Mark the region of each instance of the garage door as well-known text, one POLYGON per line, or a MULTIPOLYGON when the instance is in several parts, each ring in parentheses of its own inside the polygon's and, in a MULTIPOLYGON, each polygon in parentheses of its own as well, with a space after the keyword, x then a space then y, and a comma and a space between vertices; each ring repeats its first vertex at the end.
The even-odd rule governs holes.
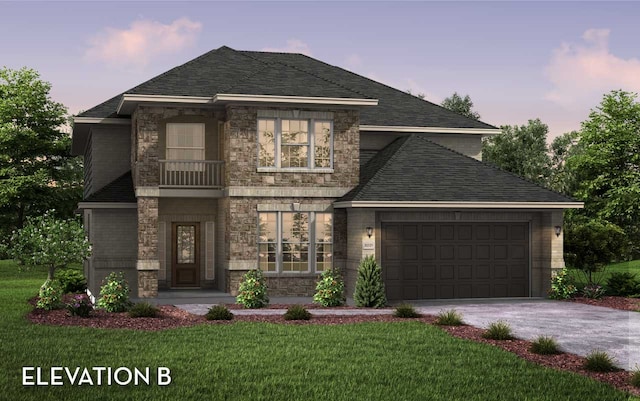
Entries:
POLYGON ((529 223, 403 223, 382 223, 382 266, 387 296, 391 300, 466 298, 521 297, 529 296, 529 223))

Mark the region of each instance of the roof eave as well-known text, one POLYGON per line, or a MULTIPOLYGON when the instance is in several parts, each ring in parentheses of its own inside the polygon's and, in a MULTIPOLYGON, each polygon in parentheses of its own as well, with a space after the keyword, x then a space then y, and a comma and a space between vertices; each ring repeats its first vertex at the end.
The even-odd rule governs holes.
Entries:
POLYGON ((584 207, 584 202, 481 202, 466 202, 444 201, 338 201, 333 204, 333 208, 446 208, 467 209, 471 208, 476 209, 572 209, 576 208, 579 209, 584 207))
POLYGON ((459 134, 486 135, 497 135, 503 132, 498 128, 461 128, 439 127, 404 126, 393 126, 371 125, 360 125, 360 131, 375 132, 387 132, 410 133, 426 133, 459 134))

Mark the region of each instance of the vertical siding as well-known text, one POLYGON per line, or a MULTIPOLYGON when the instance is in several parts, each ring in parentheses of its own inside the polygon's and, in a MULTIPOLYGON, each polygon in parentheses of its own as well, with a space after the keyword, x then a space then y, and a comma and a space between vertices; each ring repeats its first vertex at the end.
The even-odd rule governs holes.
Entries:
POLYGON ((93 128, 91 135, 91 148, 89 158, 91 164, 88 171, 90 186, 88 190, 85 183, 85 197, 97 191, 131 169, 129 155, 131 150, 130 133, 130 128, 127 126, 123 127, 107 127, 93 128))

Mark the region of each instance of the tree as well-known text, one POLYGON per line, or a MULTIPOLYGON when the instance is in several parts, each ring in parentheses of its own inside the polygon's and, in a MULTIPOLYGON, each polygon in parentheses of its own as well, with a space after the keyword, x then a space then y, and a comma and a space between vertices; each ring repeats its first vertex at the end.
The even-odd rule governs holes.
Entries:
POLYGON ((56 269, 64 267, 72 263, 80 263, 91 255, 91 247, 85 235, 82 225, 75 219, 57 219, 53 216, 53 212, 46 212, 41 216, 28 218, 24 227, 14 232, 11 238, 8 253, 10 257, 16 260, 25 268, 44 267, 48 272, 48 280, 53 280, 56 269))
POLYGON ((441 106, 447 109, 472 119, 476 120, 480 120, 480 114, 472 110, 473 106, 473 103, 469 95, 465 95, 463 99, 457 92, 455 92, 451 97, 445 98, 441 104, 441 106))
POLYGON ((567 164, 568 159, 579 153, 580 149, 578 142, 580 135, 580 131, 573 131, 559 136, 554 139, 550 145, 551 157, 551 174, 549 183, 549 187, 555 191, 570 195, 574 193, 576 189, 576 178, 572 171, 567 164))
POLYGON ((585 274, 589 285, 595 284, 593 278, 593 274, 599 272, 608 264, 615 260, 623 251, 625 244, 625 233, 621 228, 609 222, 597 219, 591 219, 580 216, 565 221, 565 238, 564 242, 565 254, 565 260, 568 266, 581 270, 585 274))
POLYGON ((66 109, 62 104, 53 101, 49 95, 51 85, 41 80, 37 71, 25 68, 14 70, 4 68, 0 70, 0 227, 0 240, 6 239, 13 228, 21 228, 28 216, 40 215, 47 210, 55 207, 59 217, 70 217, 82 193, 82 168, 79 159, 70 157, 70 136, 62 130, 67 122, 66 109))
POLYGON ((426 95, 423 93, 416 93, 414 94, 411 89, 408 89, 406 92, 411 95, 416 97, 422 100, 424 100, 426 99, 426 95))
POLYGON ((484 141, 482 150, 483 160, 538 184, 547 185, 551 172, 551 160, 546 142, 548 126, 542 123, 539 119, 529 120, 527 125, 517 126, 506 125, 501 127, 502 133, 489 138, 484 141))
POLYGON ((636 100, 637 94, 621 91, 613 91, 605 95, 600 105, 590 113, 589 118, 582 123, 581 135, 578 144, 581 150, 567 160, 567 165, 576 178, 576 189, 573 195, 585 203, 584 215, 610 222, 620 227, 626 234, 630 245, 636 244, 630 250, 637 255, 638 239, 640 235, 640 162, 640 104, 636 100))
POLYGON ((386 306, 387 301, 383 284, 381 267, 377 263, 373 255, 369 255, 362 260, 359 266, 354 295, 354 300, 357 306, 364 307, 373 307, 378 308, 386 306))

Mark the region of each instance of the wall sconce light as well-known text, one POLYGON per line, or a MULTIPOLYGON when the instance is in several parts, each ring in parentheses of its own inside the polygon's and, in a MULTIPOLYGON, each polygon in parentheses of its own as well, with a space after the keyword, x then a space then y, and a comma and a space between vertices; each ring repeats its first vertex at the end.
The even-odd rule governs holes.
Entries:
POLYGON ((559 237, 561 233, 562 229, 562 227, 558 225, 559 226, 555 226, 554 228, 556 236, 559 237))
POLYGON ((371 227, 366 227, 366 232, 368 237, 371 238, 371 237, 373 233, 373 228, 371 227))

